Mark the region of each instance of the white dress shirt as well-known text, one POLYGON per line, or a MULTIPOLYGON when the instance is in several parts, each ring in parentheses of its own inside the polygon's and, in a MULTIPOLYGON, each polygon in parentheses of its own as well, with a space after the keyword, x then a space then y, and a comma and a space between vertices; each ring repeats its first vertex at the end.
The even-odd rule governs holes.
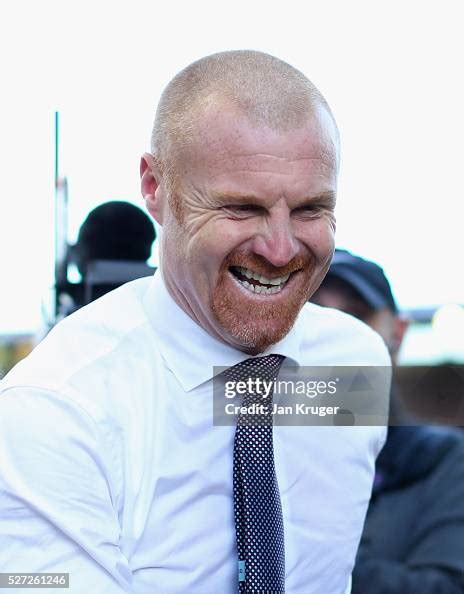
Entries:
MULTIPOLYGON (((71 594, 234 594, 237 590, 237 566, 233 509, 232 466, 234 427, 212 426, 212 366, 232 366, 249 356, 212 338, 178 307, 169 295, 158 272, 155 277, 133 281, 85 307, 58 324, 24 361, 20 362, 0 383, 0 572, 69 572, 71 594)), ((275 462, 284 516, 287 594, 343 594, 348 586, 372 485, 375 459, 385 439, 384 427, 317 427, 275 426, 274 433, 275 462)), ((300 365, 389 365, 389 357, 381 339, 365 325, 340 312, 306 304, 290 334, 263 354, 277 352, 300 365)))

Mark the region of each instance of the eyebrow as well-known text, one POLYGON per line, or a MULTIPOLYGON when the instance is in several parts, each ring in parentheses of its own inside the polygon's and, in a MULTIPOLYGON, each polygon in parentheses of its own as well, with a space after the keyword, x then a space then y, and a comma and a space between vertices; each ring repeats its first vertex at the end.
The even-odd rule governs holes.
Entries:
POLYGON ((336 200, 336 193, 331 190, 323 192, 310 196, 303 198, 299 207, 298 208, 315 202, 318 203, 327 203, 328 205, 335 206, 336 200))
POLYGON ((219 202, 226 203, 230 201, 243 204, 251 202, 257 202, 260 200, 257 196, 250 194, 246 194, 231 192, 213 192, 212 195, 213 199, 219 202))
MULTIPOLYGON (((212 195, 213 199, 219 202, 226 204, 231 201, 238 204, 259 203, 260 199, 258 196, 246 193, 226 192, 213 192, 212 195)), ((302 198, 299 202, 298 208, 314 202, 319 202, 328 203, 335 206, 336 196, 334 191, 329 190, 302 198)))

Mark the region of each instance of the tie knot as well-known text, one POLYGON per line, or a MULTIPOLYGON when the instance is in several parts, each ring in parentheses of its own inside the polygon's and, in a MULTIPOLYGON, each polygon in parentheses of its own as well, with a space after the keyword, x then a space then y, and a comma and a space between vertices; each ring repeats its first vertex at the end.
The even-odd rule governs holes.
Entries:
POLYGON ((274 381, 277 377, 280 368, 285 357, 277 354, 272 354, 266 356, 249 358, 242 362, 231 367, 223 372, 227 379, 227 380, 236 382, 241 381, 245 381, 250 378, 252 379, 259 378, 269 381, 274 381))

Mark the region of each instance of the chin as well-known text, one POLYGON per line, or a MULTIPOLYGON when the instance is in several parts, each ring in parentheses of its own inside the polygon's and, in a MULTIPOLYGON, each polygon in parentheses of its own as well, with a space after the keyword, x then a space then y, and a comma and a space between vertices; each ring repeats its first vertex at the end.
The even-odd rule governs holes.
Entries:
POLYGON ((319 278, 314 263, 308 258, 296 258, 284 269, 272 269, 260 259, 236 254, 229 257, 219 274, 217 283, 211 295, 210 307, 218 325, 223 329, 222 335, 227 342, 239 349, 254 354, 262 352, 285 337, 294 325, 298 315, 319 278), (274 279, 286 273, 286 279, 278 291, 265 292, 250 290, 249 282, 244 282, 243 274, 237 273, 237 266, 243 266, 258 271, 265 276, 274 279))
POLYGON ((229 338, 229 342, 235 344, 239 349, 250 353, 255 354, 265 351, 269 347, 283 339, 288 333, 292 327, 294 320, 284 325, 280 322, 277 326, 267 323, 260 324, 255 321, 251 322, 242 318, 236 319, 235 316, 230 315, 218 320, 224 330, 229 338))
POLYGON ((282 340, 292 328, 301 309, 306 301, 306 292, 293 293, 289 299, 266 303, 266 298, 245 300, 233 292, 221 290, 220 285, 214 294, 211 308, 214 316, 228 338, 227 342, 246 352, 256 354, 264 351, 270 346, 282 340))

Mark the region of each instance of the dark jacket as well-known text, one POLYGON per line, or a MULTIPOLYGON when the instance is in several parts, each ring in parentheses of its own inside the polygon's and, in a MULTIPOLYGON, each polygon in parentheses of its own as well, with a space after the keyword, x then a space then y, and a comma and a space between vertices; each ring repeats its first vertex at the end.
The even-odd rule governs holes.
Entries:
POLYGON ((378 459, 372 498, 369 508, 353 575, 353 594, 464 594, 464 435, 455 430, 420 426, 408 427, 390 427, 387 442, 378 459))

